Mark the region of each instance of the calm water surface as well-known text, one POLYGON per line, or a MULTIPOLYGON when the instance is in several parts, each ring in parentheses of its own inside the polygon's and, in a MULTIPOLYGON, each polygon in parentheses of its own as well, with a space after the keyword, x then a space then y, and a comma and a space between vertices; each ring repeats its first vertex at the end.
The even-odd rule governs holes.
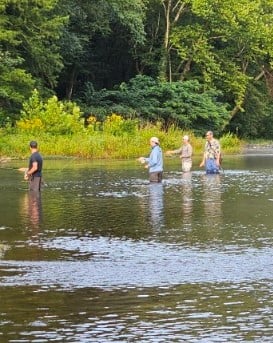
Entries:
POLYGON ((222 175, 207 176, 197 167, 199 160, 195 161, 192 174, 181 174, 179 158, 165 159, 164 183, 153 185, 148 184, 146 171, 134 161, 113 161, 45 160, 44 176, 45 185, 40 197, 30 195, 20 173, 16 169, 22 166, 22 162, 13 161, 0 164, 0 342, 199 342, 273 342, 273 153, 225 157, 222 175))

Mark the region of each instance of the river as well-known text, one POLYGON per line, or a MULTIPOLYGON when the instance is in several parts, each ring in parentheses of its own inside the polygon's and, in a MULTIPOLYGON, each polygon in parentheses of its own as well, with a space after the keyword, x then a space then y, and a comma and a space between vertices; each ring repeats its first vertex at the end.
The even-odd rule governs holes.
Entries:
POLYGON ((164 180, 162 184, 149 184, 146 170, 135 161, 93 161, 73 159, 58 160, 44 159, 44 186, 40 196, 30 194, 18 168, 22 166, 22 161, 8 161, 0 165, 0 342, 163 342, 272 342, 273 324, 273 152, 269 151, 224 157, 223 169, 220 175, 207 175, 198 167, 199 159, 195 159, 192 173, 182 174, 179 158, 165 158, 164 180))

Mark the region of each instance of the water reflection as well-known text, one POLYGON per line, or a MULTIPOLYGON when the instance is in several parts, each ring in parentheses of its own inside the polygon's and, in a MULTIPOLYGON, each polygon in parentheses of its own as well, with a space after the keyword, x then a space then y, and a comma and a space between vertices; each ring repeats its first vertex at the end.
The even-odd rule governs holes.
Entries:
POLYGON ((42 196, 40 192, 34 192, 28 191, 30 192, 26 192, 22 198, 21 205, 21 211, 24 216, 27 220, 28 225, 35 231, 39 230, 40 225, 42 220, 42 196))
POLYGON ((149 216, 151 223, 151 224, 155 230, 157 230, 161 228, 164 224, 164 204, 163 197, 164 193, 163 184, 161 183, 152 183, 148 185, 149 194, 148 192, 149 212, 149 216))
POLYGON ((221 193, 222 195, 221 188, 221 175, 217 174, 206 174, 202 176, 203 196, 203 200, 206 224, 210 227, 216 226, 220 224, 222 220, 222 208, 221 193))
POLYGON ((0 244, 0 259, 4 258, 5 252, 8 250, 9 246, 7 244, 1 243, 0 244))
MULTIPOLYGON (((43 194, 43 220, 41 201, 28 193, 20 194, 16 188, 8 170, 1 179, 0 228, 0 242, 9 244, 9 250, 4 254, 6 247, 0 245, 0 276, 1 306, 0 341, 79 342, 227 342, 244 341, 271 342, 273 330, 272 304, 273 288, 273 248, 272 199, 273 179, 272 168, 263 169, 257 160, 258 170, 246 170, 244 163, 231 165, 233 170, 226 168, 226 175, 207 175, 194 171, 189 174, 182 174, 166 169, 166 180, 164 184, 147 185, 137 178, 139 172, 132 163, 130 169, 105 163, 98 171, 89 161, 81 170, 75 163, 75 170, 66 170, 65 177, 50 175, 52 184, 60 187, 48 188, 43 194), (31 232, 38 232, 40 226, 39 239, 30 238, 31 232), (34 230, 24 230, 26 224, 34 230)), ((272 166, 273 159, 267 159, 267 166, 272 166)))
POLYGON ((183 220, 184 224, 190 225, 192 222, 193 203, 192 184, 192 172, 182 173, 182 204, 183 220))

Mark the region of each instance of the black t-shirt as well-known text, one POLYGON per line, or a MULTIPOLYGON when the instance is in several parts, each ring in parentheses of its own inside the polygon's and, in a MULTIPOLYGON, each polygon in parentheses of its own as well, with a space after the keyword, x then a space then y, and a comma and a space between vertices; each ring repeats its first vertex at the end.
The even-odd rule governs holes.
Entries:
POLYGON ((29 163, 29 169, 31 169, 33 165, 34 162, 37 162, 38 166, 38 167, 37 171, 36 171, 31 175, 36 176, 42 177, 42 169, 43 161, 42 157, 39 152, 35 152, 30 156, 29 163))

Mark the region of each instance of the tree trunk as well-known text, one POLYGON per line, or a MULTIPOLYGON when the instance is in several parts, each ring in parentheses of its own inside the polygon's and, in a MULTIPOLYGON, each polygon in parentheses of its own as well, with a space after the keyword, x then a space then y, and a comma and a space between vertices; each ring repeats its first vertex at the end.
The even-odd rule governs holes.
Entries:
POLYGON ((74 87, 76 76, 76 70, 75 66, 74 66, 70 74, 69 82, 66 88, 66 96, 67 100, 69 100, 70 101, 72 97, 74 87))
POLYGON ((181 0, 161 0, 164 9, 165 19, 165 28, 164 39, 162 49, 162 54, 161 59, 159 65, 159 75, 160 79, 165 80, 172 82, 172 66, 170 52, 171 48, 170 45, 170 36, 172 27, 177 23, 186 7, 186 4, 181 0))

